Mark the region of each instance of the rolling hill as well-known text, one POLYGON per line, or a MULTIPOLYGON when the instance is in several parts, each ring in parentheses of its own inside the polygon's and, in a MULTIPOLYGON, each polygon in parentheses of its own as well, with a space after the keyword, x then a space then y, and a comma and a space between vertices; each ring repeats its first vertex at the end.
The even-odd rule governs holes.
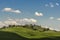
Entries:
POLYGON ((3 40, 51 40, 49 39, 54 40, 52 39, 56 40, 59 40, 60 38, 60 32, 56 32, 51 30, 47 31, 41 32, 37 30, 34 30, 22 27, 8 27, 10 28, 6 28, 0 29, 0 39, 3 40))

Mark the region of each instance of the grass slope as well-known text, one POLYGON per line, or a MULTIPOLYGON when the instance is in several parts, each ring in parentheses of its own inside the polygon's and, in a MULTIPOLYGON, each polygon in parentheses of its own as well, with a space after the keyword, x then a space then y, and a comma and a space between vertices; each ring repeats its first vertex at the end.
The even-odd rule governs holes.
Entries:
POLYGON ((29 28, 17 27, 9 27, 11 28, 0 29, 1 33, 0 31, 0 40, 2 38, 4 38, 2 39, 7 38, 7 40, 10 38, 10 40, 21 40, 19 39, 23 40, 21 38, 25 37, 23 38, 34 39, 39 39, 51 37, 51 38, 56 37, 60 37, 60 32, 49 31, 41 32, 37 30, 27 29, 29 28))

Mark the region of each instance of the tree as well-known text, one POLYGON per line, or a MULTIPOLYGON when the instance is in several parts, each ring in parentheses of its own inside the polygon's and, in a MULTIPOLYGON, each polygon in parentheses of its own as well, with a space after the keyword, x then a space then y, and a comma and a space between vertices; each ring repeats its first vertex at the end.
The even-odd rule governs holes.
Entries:
POLYGON ((7 26, 10 27, 12 27, 12 25, 7 26))
POLYGON ((35 27, 31 24, 29 25, 32 30, 33 28, 35 27))
POLYGON ((44 28, 43 31, 49 31, 51 29, 47 28, 44 28))
POLYGON ((6 28, 6 26, 3 26, 2 29, 6 28))
POLYGON ((27 24, 23 26, 24 28, 28 26, 27 24))
POLYGON ((16 25, 11 25, 12 27, 16 27, 16 25))

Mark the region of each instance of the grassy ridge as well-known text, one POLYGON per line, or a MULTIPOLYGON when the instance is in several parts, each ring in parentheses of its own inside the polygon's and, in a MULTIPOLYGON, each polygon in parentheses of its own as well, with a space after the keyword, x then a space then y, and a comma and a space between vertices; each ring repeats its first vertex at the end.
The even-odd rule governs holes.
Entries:
POLYGON ((27 29, 29 28, 17 27, 9 27, 11 28, 7 28, 0 30, 2 31, 15 33, 26 38, 32 39, 33 38, 42 38, 49 37, 58 36, 59 37, 60 36, 60 32, 49 31, 41 32, 37 30, 27 29))

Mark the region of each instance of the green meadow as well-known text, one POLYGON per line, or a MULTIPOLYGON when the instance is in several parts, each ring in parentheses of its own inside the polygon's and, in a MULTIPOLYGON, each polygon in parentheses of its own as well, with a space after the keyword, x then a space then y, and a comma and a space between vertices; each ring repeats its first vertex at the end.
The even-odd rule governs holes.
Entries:
MULTIPOLYGON (((58 31, 51 30, 45 31, 34 30, 30 28, 22 27, 10 27, 6 28, 1 28, 0 31, 0 40, 60 40, 60 32, 58 31)), ((41 28, 41 30, 42 30, 42 29, 41 28)))

